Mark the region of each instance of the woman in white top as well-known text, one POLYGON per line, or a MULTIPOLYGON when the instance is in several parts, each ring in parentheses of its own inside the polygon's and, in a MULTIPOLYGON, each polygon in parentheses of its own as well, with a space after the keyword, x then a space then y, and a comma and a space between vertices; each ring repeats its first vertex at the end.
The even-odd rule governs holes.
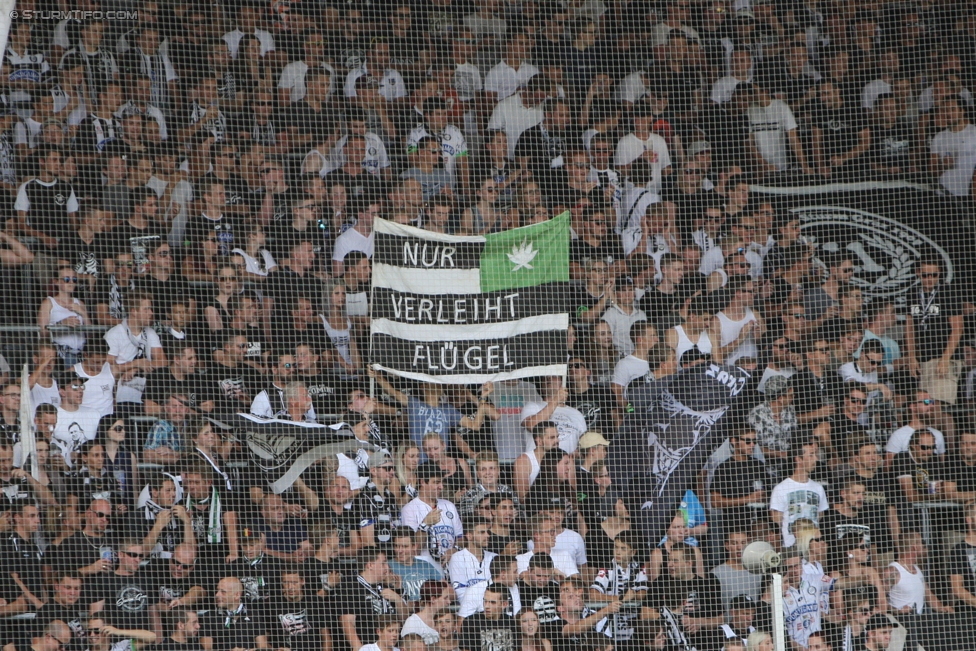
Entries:
POLYGON ((668 346, 673 349, 680 368, 682 355, 691 350, 696 350, 702 355, 710 355, 714 347, 709 336, 708 328, 712 320, 712 312, 709 306, 710 301, 706 296, 700 295, 692 298, 689 305, 685 322, 674 327, 667 331, 665 335, 665 341, 668 346))
POLYGON ((730 279, 725 291, 729 301, 724 308, 716 314, 712 321, 709 331, 710 340, 719 344, 712 349, 712 360, 720 364, 731 364, 743 357, 756 357, 758 353, 756 341, 760 339, 764 331, 763 318, 754 313, 752 308, 755 290, 754 282, 747 277, 741 276, 730 279))
POLYGON ((439 634, 435 627, 435 619, 445 609, 451 606, 454 601, 454 589, 445 581, 434 581, 428 580, 423 583, 420 590, 419 611, 407 618, 401 630, 401 638, 406 635, 412 633, 420 635, 428 646, 438 643, 440 639, 439 634))
POLYGON ((534 426, 532 433, 535 444, 535 449, 525 453, 516 459, 513 470, 513 483, 520 500, 524 501, 530 489, 540 472, 540 464, 546 452, 558 446, 559 436, 557 428, 546 420, 534 426))
POLYGON ((361 368, 361 361, 355 336, 352 335, 352 322, 346 314, 346 289, 343 280, 334 280, 328 294, 323 313, 319 315, 325 330, 336 349, 338 353, 336 360, 339 367, 347 373, 354 374, 361 368))
POLYGON ((269 273, 277 268, 277 264, 270 252, 265 248, 266 236, 263 227, 258 223, 253 223, 246 234, 246 242, 243 248, 234 248, 231 252, 242 259, 247 280, 260 282, 265 280, 269 273))
MULTIPOLYGON (((56 291, 44 300, 38 312, 37 319, 41 337, 45 338, 49 335, 48 326, 57 325, 72 327, 88 325, 90 321, 84 304, 72 295, 78 282, 78 275, 71 267, 61 267, 55 280, 56 291)), ((79 362, 87 338, 81 332, 55 335, 52 339, 59 355, 69 367, 79 362)))

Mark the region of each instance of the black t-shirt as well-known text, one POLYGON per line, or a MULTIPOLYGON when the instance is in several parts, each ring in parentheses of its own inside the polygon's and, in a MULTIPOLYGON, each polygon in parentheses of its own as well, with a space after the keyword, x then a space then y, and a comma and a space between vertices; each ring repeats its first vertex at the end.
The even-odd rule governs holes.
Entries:
POLYGON ((227 179, 221 180, 212 172, 208 172, 203 178, 219 182, 223 185, 225 194, 225 202, 226 206, 247 206, 248 202, 248 189, 247 184, 241 176, 233 174, 229 175, 227 179))
MULTIPOLYGON (((293 302, 297 297, 307 298, 313 301, 317 301, 320 290, 320 283, 310 274, 302 276, 287 268, 282 268, 270 275, 265 285, 266 294, 275 300, 274 308, 276 315, 285 316, 289 310, 293 308, 293 302)), ((276 329, 276 334, 286 334, 276 329)), ((286 322, 290 324, 290 316, 286 322)), ((313 239, 311 234, 308 239, 313 239)))
MULTIPOLYGON (((972 594, 976 594, 976 546, 971 545, 964 540, 955 546, 952 551, 949 560, 949 574, 962 576, 965 589, 972 594)), ((962 604, 962 607, 970 611, 976 610, 970 606, 962 604)))
POLYGON ((896 506, 900 500, 900 490, 891 473, 887 472, 878 472, 871 478, 860 477, 865 486, 865 492, 861 515, 871 529, 872 542, 879 553, 891 552, 894 548, 894 541, 890 526, 889 507, 896 506))
MULTIPOLYGON (((716 469, 711 486, 711 491, 716 492, 727 498, 741 498, 753 493, 759 488, 768 492, 774 487, 763 463, 750 456, 746 461, 740 462, 731 458, 720 464, 716 469)), ((723 510, 723 519, 731 524, 747 525, 753 518, 754 512, 747 506, 742 506, 723 510)))
POLYGON ((359 530, 362 520, 362 515, 360 510, 357 506, 357 502, 354 501, 338 513, 328 504, 324 505, 321 510, 321 517, 334 525, 338 534, 340 548, 346 548, 350 546, 350 536, 351 532, 359 530))
POLYGON ((342 380, 338 373, 326 371, 315 374, 296 377, 296 381, 304 382, 314 405, 316 415, 320 417, 329 414, 339 414, 345 412, 345 400, 342 390, 342 380))
POLYGON ((620 239, 616 237, 607 237, 598 245, 592 245, 581 239, 571 241, 570 260, 584 266, 588 260, 601 260, 609 266, 618 261, 624 260, 625 256, 620 239))
POLYGON ((101 274, 96 281, 94 294, 95 298, 95 305, 106 304, 110 315, 114 318, 121 319, 126 318, 125 305, 125 296, 130 290, 135 289, 134 278, 127 283, 121 284, 114 273, 112 274, 101 274))
POLYGON ((956 452, 950 452, 947 456, 945 464, 945 476, 946 480, 955 482, 957 486, 957 490, 961 492, 972 492, 976 491, 976 465, 969 465, 965 464, 963 458, 956 452))
POLYGON ((50 622, 57 620, 65 622, 68 626, 72 634, 71 642, 67 647, 68 651, 81 651, 87 648, 87 625, 89 618, 89 604, 80 598, 73 606, 62 606, 52 599, 36 611, 36 615, 33 624, 33 636, 42 636, 43 631, 50 622))
POLYGON ((862 108, 850 105, 845 105, 838 108, 829 108, 816 101, 812 111, 815 126, 821 130, 823 135, 822 150, 826 164, 831 156, 844 154, 854 148, 858 142, 859 133, 869 126, 862 108))
POLYGON ((217 240, 217 253, 221 256, 229 256, 232 249, 241 245, 243 241, 237 219, 224 213, 217 218, 213 218, 200 214, 189 218, 186 229, 186 236, 191 241, 204 239, 211 233, 215 233, 217 240))
POLYGON ((906 173, 911 163, 913 132, 912 126, 902 120, 897 120, 890 128, 876 123, 872 128, 872 141, 870 153, 872 163, 886 167, 900 167, 902 173, 906 173))
POLYGON ((650 585, 651 603, 655 606, 665 606, 677 615, 684 614, 694 617, 713 617, 723 614, 723 609, 721 599, 721 585, 715 576, 709 573, 704 577, 696 577, 689 581, 682 581, 674 579, 667 575, 662 575, 650 585))
POLYGON ((600 526, 595 526, 590 529, 584 538, 588 566, 598 568, 605 568, 610 566, 612 562, 614 553, 614 541, 604 531, 600 526))
POLYGON ((311 134, 314 142, 321 142, 330 134, 334 132, 337 122, 337 115, 332 111, 324 107, 321 111, 316 111, 304 99, 289 106, 286 116, 286 122, 287 126, 297 129, 304 134, 311 134))
MULTIPOLYGON (((869 521, 864 517, 864 513, 860 512, 852 517, 840 513, 836 508, 832 508, 823 515, 819 528, 828 539, 834 541, 847 541, 869 536, 872 543, 874 538, 869 521)), ((839 546, 831 543, 831 548, 839 546)))
POLYGON ((948 343, 951 332, 949 318, 962 315, 962 302, 954 286, 940 283, 933 292, 924 296, 920 290, 908 296, 908 314, 913 320, 917 358, 919 362, 925 362, 942 356, 948 343))
POLYGON ((292 651, 321 651, 323 645, 321 631, 328 628, 326 607, 322 600, 315 597, 305 596, 302 601, 296 603, 288 602, 279 594, 273 598, 265 611, 265 632, 273 649, 288 648, 292 651))
POLYGON ((385 196, 386 184, 379 177, 364 170, 354 176, 339 168, 328 173, 325 177, 325 184, 329 188, 339 185, 344 187, 349 199, 362 196, 385 196))
POLYGON ((605 385, 592 385, 589 389, 582 393, 570 392, 566 402, 567 406, 577 409, 584 417, 588 430, 610 431, 614 429, 612 422, 611 412, 614 402, 609 386, 605 385))
POLYGON ((357 635, 364 645, 376 642, 375 629, 378 617, 385 614, 396 614, 396 605, 381 595, 386 586, 368 584, 360 575, 351 580, 345 581, 335 594, 335 603, 339 616, 351 614, 356 616, 355 625, 357 635))
POLYGON ((141 570, 132 576, 122 576, 116 573, 100 574, 85 584, 88 603, 104 601, 103 613, 106 620, 118 628, 151 630, 149 607, 157 602, 158 589, 155 577, 141 570))
POLYGON ((68 210, 70 198, 73 194, 73 189, 70 183, 57 180, 49 184, 35 178, 27 182, 23 188, 29 201, 29 208, 27 212, 27 221, 32 228, 41 232, 50 237, 60 238, 71 231, 68 210))
POLYGON ((114 228, 109 235, 112 249, 116 255, 123 253, 131 253, 137 268, 144 265, 148 262, 148 253, 158 247, 165 238, 165 231, 151 222, 143 229, 134 228, 130 223, 126 222, 114 228))
MULTIPOLYGON (((175 274, 170 275, 168 279, 163 282, 147 274, 136 278, 136 288, 152 295, 154 315, 157 323, 168 321, 172 304, 178 301, 185 303, 192 298, 191 287, 182 277, 175 274)), ((157 327, 157 332, 162 332, 162 328, 157 327)))
POLYGON ((153 372, 147 377, 146 388, 143 394, 143 399, 152 401, 164 407, 172 393, 182 393, 192 402, 197 405, 212 399, 213 395, 212 388, 207 384, 205 375, 197 374, 189 375, 182 380, 177 380, 169 367, 164 367, 153 372))
POLYGON ((110 234, 106 235, 101 234, 95 235, 91 243, 86 242, 80 238, 77 232, 73 230, 62 237, 59 247, 59 255, 63 258, 69 260, 76 273, 97 276, 104 272, 103 260, 113 257, 113 252, 110 245, 110 234))
POLYGON ((198 639, 191 642, 183 643, 175 642, 172 638, 168 638, 158 645, 153 647, 154 651, 203 651, 203 648, 198 639))
POLYGON ((216 583, 216 579, 205 576, 202 568, 195 568, 184 578, 174 578, 170 571, 170 561, 166 559, 158 559, 151 562, 148 566, 139 571, 145 572, 155 577, 156 592, 150 596, 150 603, 168 603, 175 599, 179 599, 185 596, 193 587, 198 586, 209 591, 216 583))
POLYGON ((519 638, 518 628, 513 617, 502 615, 498 620, 489 620, 482 611, 465 619, 461 630, 460 643, 460 648, 466 651, 517 651, 519 638))
POLYGON ((264 619, 247 604, 242 604, 240 608, 236 610, 232 614, 225 611, 210 611, 206 617, 202 618, 200 638, 211 638, 213 642, 212 651, 229 651, 234 648, 250 649, 256 647, 256 638, 265 634, 264 619))
POLYGON ((280 576, 282 565, 280 560, 264 554, 260 559, 252 561, 242 557, 232 563, 225 565, 226 573, 237 577, 242 583, 244 590, 243 600, 249 605, 263 609, 280 588, 280 576))
POLYGON ((818 378, 806 369, 794 375, 791 381, 794 388, 794 407, 797 414, 803 414, 818 410, 826 405, 842 402, 838 400, 843 382, 837 374, 825 369, 822 376, 818 378))
POLYGON ((359 519, 359 528, 373 526, 374 538, 375 543, 380 546, 389 547, 392 543, 392 536, 400 524, 400 508, 396 500, 396 496, 388 489, 381 493, 373 483, 369 482, 353 503, 353 509, 359 519))
POLYGON ((516 528, 511 526, 509 535, 504 536, 491 532, 489 538, 489 542, 485 549, 497 554, 502 554, 507 546, 512 542, 518 542, 520 546, 519 554, 527 551, 524 538, 516 533, 516 528))
POLYGON ((235 367, 229 367, 215 362, 209 369, 210 388, 215 398, 215 406, 214 411, 215 417, 231 418, 235 414, 239 412, 248 412, 253 398, 261 391, 264 384, 264 380, 260 373, 248 365, 240 363, 235 367))
MULTIPOLYGON (((65 539, 57 546, 48 551, 48 556, 56 568, 67 570, 77 570, 91 565, 102 558, 108 558, 117 559, 116 544, 113 537, 105 535, 100 538, 90 537, 80 531, 65 539)), ((85 584, 90 583, 93 579, 88 577, 85 584)))
POLYGON ((912 457, 911 452, 903 452, 895 455, 892 467, 892 474, 896 480, 906 476, 911 477, 916 491, 924 494, 928 492, 928 482, 937 481, 942 478, 938 463, 934 458, 929 463, 920 463, 912 457))
POLYGON ((653 288, 646 291, 638 303, 638 308, 644 311, 648 320, 655 325, 660 333, 682 322, 679 312, 688 298, 688 294, 679 287, 672 293, 665 293, 653 288))
POLYGON ((8 572, 12 570, 17 572, 20 579, 31 593, 37 596, 44 594, 43 568, 42 562, 43 552, 31 541, 23 540, 15 531, 4 535, 0 540, 0 564, 9 570, 0 575, 0 586, 2 586, 2 596, 10 602, 21 596, 22 592, 8 572))

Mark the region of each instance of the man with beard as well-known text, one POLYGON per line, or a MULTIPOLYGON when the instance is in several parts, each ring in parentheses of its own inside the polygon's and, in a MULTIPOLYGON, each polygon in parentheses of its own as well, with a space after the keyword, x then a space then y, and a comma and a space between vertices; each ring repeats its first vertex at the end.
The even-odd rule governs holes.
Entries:
POLYGON ((171 632, 170 637, 162 642, 157 648, 161 651, 203 651, 199 638, 201 625, 198 614, 194 610, 180 609, 172 611, 168 614, 168 628, 171 632))
POLYGON ((113 573, 97 575, 90 583, 91 614, 102 614, 109 621, 118 624, 119 628, 130 630, 134 629, 151 630, 150 607, 153 595, 158 593, 157 580, 146 572, 140 572, 140 566, 146 555, 143 545, 139 539, 127 539, 119 547, 118 566, 113 573))
MULTIPOLYGON (((559 593, 559 584, 555 579, 557 571, 549 554, 535 554, 529 560, 527 569, 519 574, 518 589, 523 609, 532 609, 539 619, 540 624, 544 629, 551 628, 558 624, 559 618, 556 605, 559 593)), ((487 592, 485 598, 485 608, 487 608, 487 592)), ((506 601, 510 595, 505 594, 506 601)), ((552 524, 547 525, 552 529, 552 524)))
POLYGON ((230 651, 236 649, 269 648, 263 622, 243 600, 244 589, 239 579, 231 576, 219 580, 214 598, 216 609, 209 612, 201 631, 201 641, 204 648, 213 651, 230 651))
POLYGON ((86 648, 87 634, 86 624, 88 615, 88 604, 80 602, 83 585, 83 580, 79 574, 71 570, 61 572, 53 587, 52 598, 40 608, 36 610, 34 622, 34 630, 39 636, 51 622, 58 620, 63 621, 68 627, 72 634, 72 643, 64 648, 68 651, 80 651, 86 648))
POLYGON ((272 601, 266 612, 266 634, 273 649, 287 648, 293 651, 320 651, 331 646, 331 634, 327 626, 327 619, 326 609, 322 600, 308 597, 305 592, 305 581, 300 570, 296 567, 290 567, 282 571, 280 585, 280 595, 272 601))
POLYGON ((181 541, 195 546, 195 542, 192 521, 183 505, 177 504, 177 492, 176 479, 171 475, 159 472, 149 485, 149 498, 143 507, 132 511, 133 530, 138 533, 144 532, 143 544, 154 558, 169 558, 181 541))
POLYGON ((878 445, 864 435, 850 438, 847 444, 848 463, 838 467, 838 479, 836 483, 840 484, 844 474, 850 473, 850 480, 860 482, 865 488, 861 517, 870 528, 874 554, 877 566, 883 567, 894 560, 894 532, 900 529, 896 504, 900 499, 898 488, 891 473, 884 470, 882 454, 878 445))

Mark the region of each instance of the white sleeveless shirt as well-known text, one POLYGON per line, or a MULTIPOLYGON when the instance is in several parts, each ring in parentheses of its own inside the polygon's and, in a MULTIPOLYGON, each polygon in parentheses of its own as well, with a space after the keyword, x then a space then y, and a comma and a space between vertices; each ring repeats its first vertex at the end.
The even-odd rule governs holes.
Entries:
POLYGON ((683 326, 679 324, 674 329, 678 337, 675 351, 679 364, 683 354, 689 350, 696 347, 703 354, 710 354, 712 351, 712 345, 707 330, 702 330, 696 341, 692 341, 684 330, 683 326))
POLYGON ((899 581, 889 590, 889 603, 893 610, 899 610, 906 606, 912 607, 918 615, 923 613, 925 597, 925 584, 924 575, 917 565, 913 565, 914 574, 897 562, 893 562, 888 565, 899 573, 899 581))
MULTIPOLYGON (((721 325, 721 346, 726 346, 736 340, 744 327, 748 323, 757 321, 755 314, 751 308, 747 308, 744 317, 740 320, 734 321, 721 311, 716 315, 721 325)), ((725 364, 731 364, 740 358, 748 356, 754 357, 758 356, 758 350, 753 336, 751 333, 737 348, 725 357, 725 364)))

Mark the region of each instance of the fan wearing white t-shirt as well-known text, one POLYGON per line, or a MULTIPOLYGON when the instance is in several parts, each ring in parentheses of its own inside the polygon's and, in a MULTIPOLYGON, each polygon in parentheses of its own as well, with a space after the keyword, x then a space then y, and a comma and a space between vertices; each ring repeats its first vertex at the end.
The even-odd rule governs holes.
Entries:
POLYGON ((931 433, 935 441, 935 455, 942 455, 946 454, 946 445, 944 437, 941 431, 931 427, 931 419, 935 407, 934 400, 926 391, 917 391, 913 402, 909 404, 910 421, 904 426, 892 432, 885 447, 886 459, 886 464, 890 469, 896 454, 909 451, 910 443, 915 432, 921 430, 926 430, 931 433))
POLYGON ((635 106, 632 116, 634 129, 618 141, 614 159, 614 166, 621 175, 626 176, 630 166, 638 159, 644 159, 651 167, 651 178, 645 189, 659 195, 662 188, 663 177, 671 174, 671 161, 667 143, 663 137, 652 132, 652 126, 657 118, 649 104, 642 103, 635 106))
POLYGON ((334 277, 340 277, 344 275, 344 261, 347 254, 353 251, 362 251, 369 259, 373 256, 374 246, 373 219, 381 213, 382 205, 379 198, 361 199, 357 198, 352 205, 360 204, 356 208, 357 220, 353 227, 347 230, 336 239, 332 259, 334 277))
MULTIPOLYGON (((525 428, 531 431, 538 424, 547 421, 554 423, 559 433, 559 447, 570 455, 576 452, 579 439, 587 430, 586 418, 579 411, 565 404, 568 397, 568 391, 563 385, 561 377, 555 376, 546 379, 537 388, 542 395, 544 402, 528 402, 523 406, 520 416, 522 424, 525 428)), ((534 449, 534 442, 530 449, 534 449)))
POLYGON ((566 551, 554 549, 558 530, 556 524, 546 516, 540 514, 532 518, 532 527, 533 531, 531 543, 533 550, 515 557, 518 563, 518 571, 520 575, 526 573, 530 568, 530 562, 535 555, 542 555, 549 556, 555 570, 566 577, 579 574, 579 569, 570 553, 566 551))
POLYGON ((818 463, 818 444, 815 439, 793 440, 793 451, 794 470, 791 476, 775 486, 770 497, 770 511, 772 519, 781 526, 784 547, 791 547, 797 542, 791 526, 797 521, 803 519, 811 521, 815 525, 819 525, 820 513, 828 510, 829 504, 823 486, 809 478, 818 463))
POLYGON ((638 321, 631 326, 630 337, 634 344, 634 349, 633 353, 623 358, 615 365, 611 386, 618 408, 622 410, 626 407, 627 402, 626 395, 627 388, 631 382, 639 378, 653 379, 648 356, 651 349, 658 344, 659 339, 656 327, 647 321, 638 321))
POLYGON ((436 563, 448 563, 455 552, 455 546, 463 534, 463 529, 460 516, 453 502, 439 498, 443 487, 443 472, 430 462, 420 465, 416 472, 418 483, 418 496, 404 506, 401 513, 401 524, 416 532, 418 542, 426 551, 423 556, 431 559, 436 563))
POLYGON ((142 403, 142 395, 146 385, 146 377, 153 371, 168 365, 159 337, 150 326, 154 318, 152 298, 144 292, 131 292, 126 295, 127 318, 107 332, 104 337, 109 349, 106 362, 118 368, 119 380, 116 398, 117 403, 142 403))
POLYGON ((56 448, 64 458, 66 464, 69 468, 73 467, 76 454, 83 444, 96 438, 101 416, 97 411, 81 406, 84 396, 84 382, 73 373, 66 373, 59 384, 61 404, 57 409, 58 419, 52 435, 51 445, 56 448))
POLYGON ((489 542, 491 534, 491 521, 483 517, 476 517, 468 523, 468 530, 465 536, 466 548, 457 552, 451 557, 448 567, 448 573, 458 601, 462 600, 468 588, 481 583, 490 583, 492 579, 490 568, 490 562, 498 555, 485 549, 489 542))
POLYGON ((932 172, 939 176, 942 187, 954 196, 970 196, 974 170, 976 170, 976 127, 966 118, 965 109, 958 97, 947 97, 940 108, 942 120, 948 127, 933 138, 930 148, 930 156, 932 172))
POLYGON ((749 144, 759 156, 758 162, 772 172, 781 172, 789 169, 791 162, 790 152, 794 156, 805 174, 813 174, 814 170, 808 164, 798 133, 795 118, 789 106, 781 100, 771 99, 767 92, 755 88, 754 96, 755 100, 745 111, 749 132, 749 144))

